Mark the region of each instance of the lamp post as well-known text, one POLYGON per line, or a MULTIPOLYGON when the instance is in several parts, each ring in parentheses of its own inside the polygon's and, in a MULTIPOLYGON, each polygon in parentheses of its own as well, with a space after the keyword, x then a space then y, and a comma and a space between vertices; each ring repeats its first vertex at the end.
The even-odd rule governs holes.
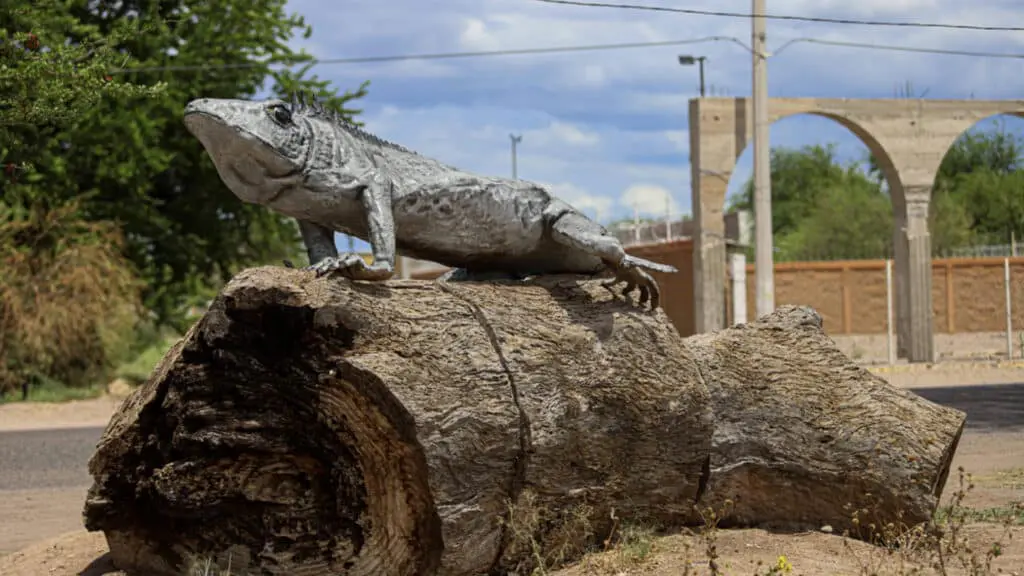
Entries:
POLYGON ((707 57, 703 56, 696 57, 691 55, 678 55, 678 61, 680 65, 687 66, 697 63, 699 67, 700 89, 700 96, 705 98, 705 78, 704 65, 707 57))
POLYGON ((513 179, 517 179, 517 144, 522 141, 522 135, 516 136, 512 134, 509 134, 511 145, 512 176, 513 179))

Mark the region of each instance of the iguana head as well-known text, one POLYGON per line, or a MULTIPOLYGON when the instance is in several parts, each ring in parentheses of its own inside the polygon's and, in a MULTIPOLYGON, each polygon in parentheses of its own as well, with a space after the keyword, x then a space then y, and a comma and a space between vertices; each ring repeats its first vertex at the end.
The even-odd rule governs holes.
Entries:
POLYGON ((221 178, 234 194, 244 201, 268 205, 287 190, 301 184, 305 165, 309 161, 314 143, 312 126, 294 113, 291 105, 280 100, 254 101, 235 99, 202 98, 190 101, 184 110, 184 121, 187 128, 201 143, 211 157, 221 178))

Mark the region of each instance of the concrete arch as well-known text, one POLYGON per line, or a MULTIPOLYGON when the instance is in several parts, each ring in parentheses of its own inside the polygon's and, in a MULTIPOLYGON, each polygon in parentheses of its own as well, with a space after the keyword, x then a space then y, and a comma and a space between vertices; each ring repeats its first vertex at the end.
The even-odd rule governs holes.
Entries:
MULTIPOLYGON (((897 307, 897 329, 900 354, 915 362, 931 362, 934 357, 931 298, 930 241, 927 218, 931 192, 939 165, 958 136, 984 118, 1007 113, 1018 115, 1024 114, 1024 101, 776 98, 768 100, 770 122, 802 113, 829 118, 850 130, 869 148, 885 175, 893 200, 897 307)), ((726 257, 723 215, 726 189, 736 162, 752 136, 750 101, 745 98, 691 98, 689 109, 693 217, 695 221, 694 248, 694 275, 695 325, 698 332, 716 330, 725 324, 725 263, 726 257)))
POLYGON ((868 130, 857 121, 849 117, 830 112, 815 110, 810 110, 805 112, 790 114, 774 119, 773 123, 779 120, 800 114, 810 115, 829 119, 844 127, 856 136, 868 149, 880 168, 887 183, 894 196, 901 196, 902 190, 898 172, 886 149, 868 130))
MULTIPOLYGON (((943 147, 945 151, 939 161, 940 166, 942 161, 955 144, 957 140, 973 127, 982 122, 998 116, 1012 116, 1017 118, 1024 119, 1024 102, 1018 107, 1011 107, 1005 111, 995 112, 976 119, 972 118, 963 120, 964 124, 961 130, 954 135, 951 132, 943 135, 947 141, 943 147)), ((938 175, 938 166, 936 166, 936 176, 938 175)))

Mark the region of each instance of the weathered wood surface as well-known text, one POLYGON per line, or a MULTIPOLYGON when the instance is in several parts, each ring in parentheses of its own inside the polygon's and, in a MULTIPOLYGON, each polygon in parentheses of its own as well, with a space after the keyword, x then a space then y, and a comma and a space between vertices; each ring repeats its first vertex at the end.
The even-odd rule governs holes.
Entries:
POLYGON ((963 415, 890 386, 848 361, 821 332, 814 312, 786 308, 758 324, 682 340, 662 312, 651 313, 591 282, 555 277, 514 285, 395 281, 384 284, 353 283, 287 268, 248 269, 229 282, 209 311, 162 361, 153 377, 129 397, 110 423, 88 467, 95 480, 84 509, 87 528, 104 531, 120 568, 152 575, 173 573, 192 557, 214 555, 268 574, 483 574, 495 567, 513 571, 527 554, 520 532, 534 526, 537 542, 573 551, 586 542, 566 542, 564 536, 600 538, 614 516, 672 527, 699 521, 693 505, 715 505, 728 498, 736 502, 731 520, 749 524, 842 527, 849 518, 843 499, 858 505, 865 489, 880 495, 907 520, 926 517, 934 507, 963 425, 963 415), (582 516, 591 531, 572 529, 582 516))
POLYGON ((930 519, 944 487, 965 420, 965 413, 930 402, 910 391, 897 388, 853 363, 822 330, 822 319, 811 309, 786 306, 755 322, 685 339, 686 346, 697 361, 711 395, 714 418, 709 481, 700 505, 729 510, 721 524, 814 528, 830 524, 836 531, 855 530, 849 505, 862 510, 860 519, 882 526, 889 522, 911 525, 930 519), (732 499, 733 505, 726 508, 723 501, 732 499))

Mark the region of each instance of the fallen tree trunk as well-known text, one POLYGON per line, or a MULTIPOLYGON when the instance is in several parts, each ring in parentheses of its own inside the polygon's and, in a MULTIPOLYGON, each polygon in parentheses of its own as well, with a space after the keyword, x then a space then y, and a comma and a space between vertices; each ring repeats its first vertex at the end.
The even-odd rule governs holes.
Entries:
POLYGON ((700 521, 696 507, 733 499, 735 522, 843 526, 851 515, 837 506, 844 497, 858 505, 857 489, 871 489, 901 510, 904 519, 925 518, 934 508, 963 424, 963 415, 889 386, 848 362, 814 324, 815 314, 801 309, 782 309, 765 322, 683 341, 662 312, 652 314, 590 282, 554 277, 512 285, 396 281, 383 284, 354 283, 281 267, 244 270, 225 287, 208 312, 166 356, 150 380, 127 399, 108 426, 88 467, 95 480, 85 505, 86 528, 105 531, 114 561, 122 570, 151 575, 178 573, 193 557, 208 557, 273 574, 462 575, 521 570, 535 560, 536 549, 547 560, 570 560, 620 522, 644 521, 668 528, 700 521))
POLYGON ((709 480, 700 505, 720 511, 721 526, 752 525, 798 529, 831 526, 835 531, 849 530, 855 536, 885 537, 864 532, 867 525, 908 527, 931 518, 945 484, 965 420, 963 412, 929 402, 913 392, 892 386, 850 361, 822 330, 822 318, 811 309, 785 306, 755 322, 685 339, 687 347, 696 359, 711 394, 714 421, 709 480))

